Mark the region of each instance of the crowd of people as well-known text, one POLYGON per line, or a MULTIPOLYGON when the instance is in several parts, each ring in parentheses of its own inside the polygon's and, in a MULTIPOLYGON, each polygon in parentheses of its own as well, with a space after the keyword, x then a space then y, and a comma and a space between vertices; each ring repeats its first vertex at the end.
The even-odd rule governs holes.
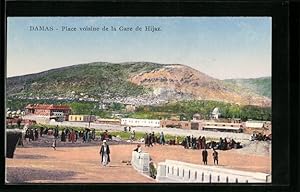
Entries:
POLYGON ((145 147, 148 146, 146 147, 151 147, 149 146, 153 147, 153 144, 159 144, 164 145, 166 144, 165 137, 163 132, 161 132, 159 136, 155 135, 155 133, 153 132, 151 133, 145 133, 144 139, 145 147))
POLYGON ((29 128, 25 131, 25 140, 29 139, 28 140, 29 142, 31 141, 35 141, 37 140, 39 136, 38 131, 37 129, 29 128))
POLYGON ((186 136, 183 141, 182 144, 183 145, 185 149, 205 149, 206 147, 206 140, 205 136, 201 137, 200 135, 198 138, 193 136, 193 135, 191 136, 186 136))
POLYGON ((215 148, 221 150, 225 150, 234 149, 232 148, 237 149, 242 148, 242 147, 240 142, 236 142, 234 139, 230 138, 223 138, 221 137, 218 142, 212 141, 207 143, 207 147, 210 148, 215 148))
POLYGON ((81 139, 83 143, 90 142, 96 138, 96 133, 94 128, 93 130, 87 129, 79 131, 72 129, 66 128, 62 130, 59 132, 58 126, 54 128, 42 127, 41 126, 39 130, 36 128, 27 128, 25 132, 25 140, 32 141, 37 141, 39 137, 43 137, 43 135, 53 136, 55 140, 60 139, 61 142, 70 142, 74 143, 80 140, 81 139))
POLYGON ((260 133, 255 133, 255 132, 250 136, 250 140, 253 141, 257 140, 258 141, 265 141, 272 140, 272 135, 270 134, 271 135, 267 135, 260 133))

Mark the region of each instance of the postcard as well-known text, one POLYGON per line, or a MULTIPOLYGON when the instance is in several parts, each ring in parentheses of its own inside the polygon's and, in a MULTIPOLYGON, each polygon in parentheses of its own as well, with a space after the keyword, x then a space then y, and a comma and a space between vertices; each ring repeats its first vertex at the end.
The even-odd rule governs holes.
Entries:
POLYGON ((271 167, 272 131, 272 87, 271 83, 272 51, 272 17, 131 17, 7 17, 6 121, 6 184, 45 183, 234 183, 272 183, 271 167))

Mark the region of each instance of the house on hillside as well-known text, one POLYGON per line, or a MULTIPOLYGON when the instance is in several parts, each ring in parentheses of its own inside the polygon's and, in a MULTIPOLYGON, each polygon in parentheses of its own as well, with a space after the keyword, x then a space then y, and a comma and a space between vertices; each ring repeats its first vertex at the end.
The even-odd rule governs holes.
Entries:
POLYGON ((125 104, 125 108, 126 112, 134 112, 136 110, 136 106, 132 104, 125 104))

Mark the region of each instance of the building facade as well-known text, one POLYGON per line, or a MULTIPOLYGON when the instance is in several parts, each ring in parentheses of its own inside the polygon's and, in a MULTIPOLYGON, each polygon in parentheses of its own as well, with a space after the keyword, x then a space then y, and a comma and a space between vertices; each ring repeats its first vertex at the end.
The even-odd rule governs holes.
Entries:
POLYGON ((58 116, 63 116, 64 120, 68 120, 68 117, 71 112, 71 108, 69 106, 63 105, 56 105, 50 104, 52 105, 46 104, 30 104, 25 107, 25 114, 28 115, 33 115, 46 116, 50 118, 50 117, 55 116, 58 114, 61 114, 58 116))
POLYGON ((137 126, 154 127, 160 127, 160 120, 150 119, 142 119, 126 118, 122 118, 121 121, 121 125, 126 126, 137 126))
POLYGON ((69 121, 84 122, 92 122, 96 120, 96 116, 94 115, 69 115, 69 119, 68 119, 69 121))
POLYGON ((103 124, 119 125, 120 125, 120 121, 121 123, 120 119, 102 119, 104 118, 100 119, 102 118, 98 119, 97 118, 96 123, 103 124))
POLYGON ((185 121, 169 120, 161 120, 161 127, 164 128, 169 128, 167 127, 176 128, 187 129, 191 129, 191 122, 189 121, 185 121))
POLYGON ((202 130, 216 131, 220 131, 239 132, 243 132, 244 128, 243 124, 241 123, 231 123, 219 122, 209 121, 205 121, 203 122, 202 123, 202 130))

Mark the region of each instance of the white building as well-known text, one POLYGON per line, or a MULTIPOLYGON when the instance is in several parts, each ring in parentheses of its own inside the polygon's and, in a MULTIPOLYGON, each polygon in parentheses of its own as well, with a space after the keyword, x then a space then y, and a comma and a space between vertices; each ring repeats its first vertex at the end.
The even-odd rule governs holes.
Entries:
POLYGON ((122 118, 121 121, 121 125, 128 126, 137 126, 154 127, 160 127, 160 120, 148 119, 142 119, 126 118, 122 118))
POLYGON ((245 122, 245 126, 248 128, 263 128, 264 126, 264 122, 262 121, 254 121, 250 120, 252 121, 247 121, 245 122))
POLYGON ((211 114, 212 119, 218 119, 221 114, 219 111, 219 108, 216 107, 216 109, 215 107, 211 114))

